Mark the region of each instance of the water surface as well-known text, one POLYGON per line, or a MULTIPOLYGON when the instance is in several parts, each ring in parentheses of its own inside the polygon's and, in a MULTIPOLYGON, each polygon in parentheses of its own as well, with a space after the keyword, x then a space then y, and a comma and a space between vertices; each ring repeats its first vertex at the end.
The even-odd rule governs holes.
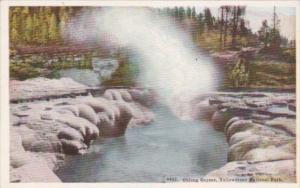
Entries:
POLYGON ((67 157, 65 166, 56 172, 63 182, 163 182, 166 176, 195 177, 203 176, 209 172, 222 166, 227 162, 227 144, 225 139, 223 133, 217 132, 206 122, 192 121, 182 121, 175 117, 171 113, 167 108, 161 106, 157 106, 153 109, 156 115, 155 121, 149 125, 127 129, 126 133, 123 137, 104 139, 100 139, 93 143, 87 154, 67 157))
POLYGON ((116 71, 118 67, 118 63, 116 59, 109 58, 105 58, 93 57, 91 62, 92 64, 92 69, 91 69, 69 68, 55 71, 50 74, 51 79, 52 78, 63 78, 61 77, 71 78, 75 81, 88 86, 96 87, 100 86, 103 81, 107 79, 109 79, 112 74, 112 73, 116 71))

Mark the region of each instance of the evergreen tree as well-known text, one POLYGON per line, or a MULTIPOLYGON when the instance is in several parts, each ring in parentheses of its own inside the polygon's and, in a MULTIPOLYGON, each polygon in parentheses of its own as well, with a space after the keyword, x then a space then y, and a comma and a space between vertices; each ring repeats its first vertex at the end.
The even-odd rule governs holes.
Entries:
POLYGON ((52 41, 57 39, 58 37, 57 38, 58 34, 58 30, 57 21, 56 17, 54 13, 52 13, 50 18, 49 25, 49 40, 51 40, 52 41))
POLYGON ((227 39, 227 34, 229 22, 229 16, 232 10, 232 7, 230 6, 225 6, 225 13, 224 28, 224 35, 223 40, 224 42, 223 47, 227 46, 226 45, 227 39))
POLYGON ((232 17, 231 21, 232 29, 231 33, 232 39, 232 44, 231 44, 233 49, 236 49, 237 47, 237 35, 239 34, 238 31, 239 28, 238 27, 240 23, 241 17, 242 16, 245 14, 245 7, 241 6, 233 6, 232 10, 231 14, 232 12, 232 17))
POLYGON ((46 44, 48 40, 48 26, 46 22, 41 22, 43 23, 40 23, 41 30, 40 31, 39 43, 44 44, 46 44))
POLYGON ((40 24, 38 17, 36 13, 34 13, 33 16, 33 29, 32 36, 33 34, 32 38, 32 42, 37 43, 38 43, 40 35, 40 26, 39 22, 40 24))
POLYGON ((279 29, 281 28, 279 28, 280 20, 279 21, 278 16, 276 12, 276 8, 274 5, 273 17, 272 22, 273 20, 272 27, 272 28, 270 32, 271 47, 274 48, 279 48, 280 46, 280 33, 279 29))
POLYGON ((262 23, 262 25, 259 31, 258 32, 259 37, 258 39, 262 42, 264 43, 264 48, 267 48, 269 43, 269 38, 270 40, 269 33, 270 29, 268 25, 267 20, 264 20, 262 23))
POLYGON ((189 7, 187 7, 186 14, 187 18, 191 19, 192 15, 192 9, 189 7))
POLYGON ((175 18, 178 19, 179 17, 179 10, 177 6, 175 6, 174 11, 175 18))
POLYGON ((225 6, 221 6, 219 9, 221 15, 220 16, 219 26, 220 24, 219 28, 220 26, 220 48, 222 48, 224 43, 224 33, 223 35, 224 27, 224 18, 225 10, 225 6))
POLYGON ((19 37, 19 35, 17 29, 17 19, 15 14, 14 14, 11 19, 10 26, 10 40, 12 43, 16 43, 18 41, 19 37))
POLYGON ((205 24, 204 17, 205 16, 201 13, 200 12, 197 18, 197 26, 200 34, 202 34, 204 30, 205 24))
POLYGON ((178 16, 180 21, 181 20, 182 21, 185 17, 185 11, 184 7, 179 7, 178 12, 178 16))
POLYGON ((213 20, 211 12, 209 8, 205 8, 204 11, 204 17, 205 23, 208 29, 208 30, 212 29, 213 25, 213 20))
POLYGON ((32 18, 29 14, 26 19, 25 25, 24 38, 25 41, 30 43, 31 41, 32 43, 33 33, 33 23, 32 18))
POLYGON ((192 9, 191 16, 194 21, 196 18, 196 11, 194 6, 192 9))

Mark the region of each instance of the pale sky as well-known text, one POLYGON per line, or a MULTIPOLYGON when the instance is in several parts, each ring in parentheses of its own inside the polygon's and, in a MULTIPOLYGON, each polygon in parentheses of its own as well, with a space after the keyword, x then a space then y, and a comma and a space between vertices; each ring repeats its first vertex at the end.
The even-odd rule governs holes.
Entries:
MULTIPOLYGON (((276 7, 276 12, 280 20, 280 28, 281 34, 291 40, 291 39, 295 39, 296 31, 296 9, 293 7, 276 7)), ((253 6, 249 7, 250 6, 246 7, 246 12, 245 19, 249 21, 249 25, 253 32, 254 32, 258 31, 261 26, 264 19, 268 20, 268 24, 271 25, 272 23, 271 21, 273 13, 273 8, 272 6, 268 7, 255 7, 253 6)), ((217 17, 218 15, 218 8, 220 7, 208 7, 211 11, 214 16, 217 17)), ((197 13, 202 12, 205 7, 197 7, 196 9, 197 13)))

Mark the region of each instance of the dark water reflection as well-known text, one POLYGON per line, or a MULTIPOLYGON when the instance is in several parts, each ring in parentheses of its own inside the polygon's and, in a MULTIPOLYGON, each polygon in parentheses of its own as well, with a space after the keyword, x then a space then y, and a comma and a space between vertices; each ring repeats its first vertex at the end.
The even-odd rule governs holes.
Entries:
POLYGON ((213 170, 222 166, 226 163, 227 157, 227 145, 223 133, 217 132, 205 122, 193 121, 182 121, 177 118, 166 108, 161 106, 153 108, 157 115, 155 120, 151 125, 128 129, 125 136, 117 138, 101 139, 97 140, 90 148, 88 154, 81 156, 72 156, 67 158, 66 165, 57 172, 60 178, 65 182, 163 182, 165 176, 179 176, 183 177, 194 176, 202 176, 213 170))

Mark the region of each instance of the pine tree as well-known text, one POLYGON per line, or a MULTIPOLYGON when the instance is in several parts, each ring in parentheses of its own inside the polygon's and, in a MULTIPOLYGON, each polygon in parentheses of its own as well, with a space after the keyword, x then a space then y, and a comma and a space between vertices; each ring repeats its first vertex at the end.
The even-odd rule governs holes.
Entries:
POLYGON ((63 31, 66 25, 66 23, 69 19, 69 16, 67 12, 65 7, 60 7, 59 12, 59 18, 58 29, 60 33, 59 37, 60 39, 61 41, 62 39, 61 32, 63 31))
POLYGON ((181 20, 182 21, 185 17, 185 11, 184 7, 179 7, 178 12, 178 16, 180 21, 181 20))
POLYGON ((194 6, 192 9, 191 16, 194 21, 196 18, 196 11, 194 6))
POLYGON ((232 10, 232 7, 230 6, 225 6, 225 13, 224 28, 224 37, 223 41, 224 41, 223 47, 227 46, 226 45, 227 39, 227 33, 228 27, 229 23, 228 25, 229 20, 229 16, 232 10))
POLYGON ((274 6, 273 16, 272 21, 273 21, 272 25, 272 29, 270 33, 271 43, 272 48, 279 48, 280 46, 280 33, 279 29, 281 28, 279 28, 280 20, 279 21, 278 16, 276 12, 276 7, 274 6))
POLYGON ((32 42, 37 43, 38 43, 39 40, 41 27, 40 26, 40 22, 38 18, 37 14, 34 13, 33 16, 32 21, 33 19, 33 31, 32 36, 33 34, 32 38, 32 42))
POLYGON ((49 21, 49 40, 54 41, 52 40, 56 40, 58 35, 58 26, 56 17, 54 13, 52 13, 49 21))
POLYGON ((197 26, 200 34, 202 34, 204 30, 205 25, 204 21, 204 17, 202 13, 200 13, 197 18, 197 26))
POLYGON ((267 20, 264 20, 262 23, 262 25, 259 31, 258 30, 259 37, 258 39, 262 42, 264 43, 264 48, 267 48, 269 43, 269 38, 270 40, 269 33, 270 29, 268 25, 267 20))
POLYGON ((29 15, 28 15, 25 22, 25 25, 24 38, 25 41, 30 43, 31 41, 32 43, 33 33, 33 26, 32 17, 29 15))
POLYGON ((17 18, 15 14, 14 13, 11 19, 10 26, 10 40, 12 43, 16 43, 17 42, 19 38, 19 34, 17 28, 17 18))
POLYGON ((179 10, 177 6, 175 6, 174 11, 175 18, 178 19, 179 17, 179 10))
POLYGON ((208 30, 210 30, 213 26, 213 20, 211 12, 209 8, 205 8, 204 11, 204 19, 208 30))
POLYGON ((39 43, 44 44, 46 44, 48 40, 48 27, 46 22, 42 22, 40 23, 41 25, 40 24, 41 29, 40 34, 39 43))
POLYGON ((192 15, 192 9, 189 7, 187 7, 186 14, 187 18, 191 19, 192 15))

